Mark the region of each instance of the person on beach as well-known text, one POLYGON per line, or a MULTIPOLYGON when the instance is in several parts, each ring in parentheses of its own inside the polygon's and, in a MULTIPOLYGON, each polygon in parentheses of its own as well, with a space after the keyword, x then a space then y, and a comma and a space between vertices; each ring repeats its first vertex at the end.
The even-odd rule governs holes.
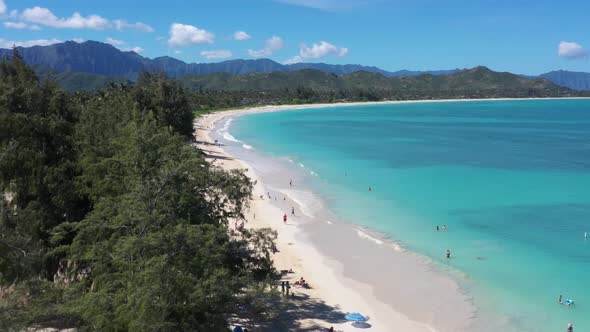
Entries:
POLYGON ((287 219, 287 214, 284 214, 283 219, 283 220, 286 225, 287 219))
POLYGON ((449 249, 447 249, 446 252, 446 258, 449 259, 450 259, 451 253, 449 249))
POLYGON ((328 332, 334 332, 334 328, 332 327, 331 326, 328 330, 328 332))
POLYGON ((293 184, 292 183, 292 178, 289 183, 289 184, 291 188, 293 184))
POLYGON ((295 211, 293 206, 292 208, 291 213, 294 217, 295 215, 295 211))

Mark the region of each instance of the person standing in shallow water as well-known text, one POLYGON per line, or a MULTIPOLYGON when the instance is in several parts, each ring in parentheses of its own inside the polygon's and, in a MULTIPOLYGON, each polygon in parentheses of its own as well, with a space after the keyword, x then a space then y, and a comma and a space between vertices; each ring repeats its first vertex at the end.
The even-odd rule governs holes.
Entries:
POLYGON ((436 227, 437 232, 438 231, 440 230, 439 225, 436 226, 436 227))
POLYGON ((573 325, 572 323, 568 323, 567 332, 571 332, 575 331, 573 329, 573 325))
POLYGON ((446 258, 449 259, 450 259, 451 253, 449 249, 447 249, 446 252, 446 258))

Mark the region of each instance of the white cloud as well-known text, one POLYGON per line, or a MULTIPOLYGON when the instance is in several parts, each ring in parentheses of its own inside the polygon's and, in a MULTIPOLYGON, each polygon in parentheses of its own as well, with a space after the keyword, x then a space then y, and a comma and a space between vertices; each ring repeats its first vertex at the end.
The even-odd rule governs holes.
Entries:
POLYGON ((274 0, 277 2, 293 5, 311 8, 330 11, 343 10, 349 10, 363 5, 367 5, 370 0, 274 0))
POLYGON ((127 43, 121 40, 114 39, 109 37, 109 38, 106 39, 106 42, 112 45, 117 46, 124 45, 127 43))
POLYGON ((558 55, 565 58, 570 59, 577 59, 586 58, 590 53, 590 52, 583 47, 579 44, 574 42, 560 41, 558 49, 558 55))
POLYGON ((123 51, 127 52, 132 51, 136 53, 140 53, 144 51, 144 49, 140 47, 136 46, 137 47, 130 47, 126 46, 127 42, 120 40, 115 39, 108 37, 110 38, 106 38, 106 42, 116 47, 122 51, 123 51))
POLYGON ((29 26, 25 23, 21 22, 3 22, 3 25, 8 28, 17 29, 24 29, 28 27, 29 26))
POLYGON ((173 46, 183 46, 193 44, 200 44, 213 43, 214 38, 214 34, 205 30, 196 27, 191 25, 187 25, 178 23, 173 23, 170 28, 169 34, 168 45, 173 46))
POLYGON ((284 45, 282 38, 281 38, 277 36, 273 36, 265 41, 265 45, 264 49, 260 50, 253 50, 249 49, 248 54, 253 57, 257 57, 268 56, 272 54, 272 53, 281 49, 284 45))
POLYGON ((251 39, 251 36, 247 33, 243 31, 236 31, 233 36, 234 39, 237 40, 241 41, 251 39))
POLYGON ((40 30, 40 27, 37 25, 29 25, 23 22, 12 22, 6 21, 8 22, 3 22, 3 24, 6 28, 17 29, 23 29, 36 30, 40 30))
POLYGON ((231 51, 227 50, 213 50, 209 51, 204 51, 200 52, 200 55, 205 58, 210 59, 219 59, 228 58, 232 56, 232 55, 231 51))
POLYGON ((155 31, 152 27, 146 24, 141 22, 131 23, 127 23, 126 21, 122 20, 114 20, 113 22, 117 30, 130 29, 134 29, 143 32, 150 32, 150 33, 155 31))
POLYGON ((0 0, 0 14, 5 14, 7 10, 7 8, 3 0, 0 0))
POLYGON ((137 47, 123 48, 122 51, 130 52, 128 51, 131 51, 137 53, 141 53, 145 50, 143 48, 136 46, 137 47))
POLYGON ((300 62, 304 60, 317 59, 330 55, 335 55, 341 57, 347 55, 349 51, 348 48, 338 47, 322 40, 319 44, 314 43, 310 48, 303 43, 300 47, 299 55, 296 56, 290 59, 285 62, 287 64, 291 64, 300 62))
POLYGON ((0 48, 11 48, 14 46, 28 47, 35 46, 46 46, 58 43, 60 43, 63 41, 56 39, 49 39, 51 40, 44 39, 34 40, 22 41, 18 41, 2 39, 0 37, 0 48))
POLYGON ((44 25, 56 28, 85 28, 99 30, 107 29, 111 27, 111 23, 106 19, 97 15, 92 15, 85 17, 80 14, 81 13, 75 12, 70 18, 59 18, 52 13, 49 9, 40 7, 26 8, 21 15, 22 19, 28 22, 44 25))
MULTIPOLYGON (((81 14, 77 12, 73 13, 71 17, 61 18, 57 17, 52 11, 46 8, 36 6, 36 7, 25 9, 20 16, 21 19, 27 22, 34 23, 56 28, 88 29, 101 30, 114 28, 119 30, 128 29, 133 29, 144 32, 152 32, 155 30, 150 26, 142 22, 128 23, 123 20, 110 20, 97 15, 82 16, 81 14)), ((18 16, 18 12, 12 11, 10 15, 13 18, 18 16)))

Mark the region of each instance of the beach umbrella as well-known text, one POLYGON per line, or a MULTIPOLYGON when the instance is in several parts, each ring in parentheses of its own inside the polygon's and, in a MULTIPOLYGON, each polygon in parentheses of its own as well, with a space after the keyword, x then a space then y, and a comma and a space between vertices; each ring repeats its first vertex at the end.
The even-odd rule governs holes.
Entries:
POLYGON ((358 322, 364 322, 368 320, 368 317, 366 317, 362 315, 359 313, 350 313, 346 315, 345 314, 345 319, 349 321, 358 322))
POLYGON ((241 326, 237 326, 231 331, 234 332, 243 332, 243 330, 241 326))

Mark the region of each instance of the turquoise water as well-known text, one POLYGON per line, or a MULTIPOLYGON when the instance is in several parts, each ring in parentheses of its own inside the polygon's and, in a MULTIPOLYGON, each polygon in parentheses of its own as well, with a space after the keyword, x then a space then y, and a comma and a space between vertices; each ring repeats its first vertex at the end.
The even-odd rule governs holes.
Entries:
POLYGON ((564 331, 568 322, 573 322, 576 331, 590 331, 590 239, 584 240, 584 231, 590 232, 590 100, 544 100, 540 101, 493 101, 372 105, 253 114, 236 118, 231 127, 232 135, 270 156, 291 158, 319 175, 311 181, 314 188, 342 219, 381 231, 400 241, 409 249, 428 256, 462 275, 481 310, 499 314, 507 325, 526 331, 564 331), (557 304, 558 294, 575 300, 575 306, 569 307, 557 304), (446 249, 451 249, 453 258, 447 261, 443 255, 446 249), (445 224, 448 231, 436 231, 434 227, 445 224))

